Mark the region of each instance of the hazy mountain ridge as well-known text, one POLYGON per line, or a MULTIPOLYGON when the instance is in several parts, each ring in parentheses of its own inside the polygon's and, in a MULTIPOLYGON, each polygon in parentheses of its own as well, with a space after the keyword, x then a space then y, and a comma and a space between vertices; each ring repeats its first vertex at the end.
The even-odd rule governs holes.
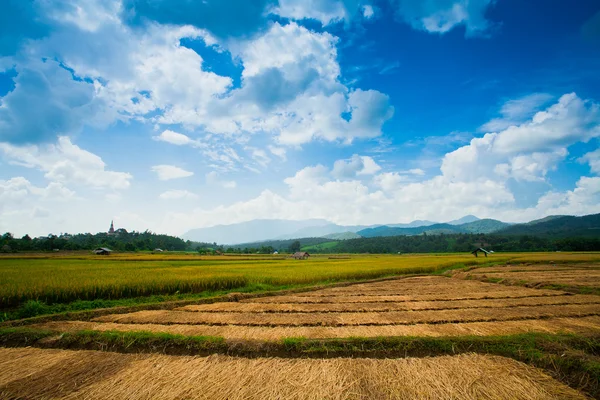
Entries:
MULTIPOLYGON (((181 238, 192 241, 225 244, 233 244, 256 243, 264 241, 271 241, 315 237, 327 237, 331 235, 349 232, 356 233, 361 230, 375 228, 383 225, 339 225, 323 219, 311 219, 299 221, 295 220, 267 219, 258 219, 240 223, 193 229, 185 233, 181 238)), ((409 223, 390 224, 385 226, 396 228, 415 228, 433 225, 437 223, 426 220, 416 220, 409 223)), ((466 216, 465 218, 478 218, 473 216, 466 216)))
POLYGON ((594 214, 583 216, 551 216, 538 220, 523 224, 514 225, 500 230, 494 233, 501 235, 527 235, 556 238, 577 237, 596 237, 600 236, 600 214, 594 214))
POLYGON ((338 225, 325 220, 317 219, 299 221, 289 220, 256 220, 235 224, 196 229, 186 233, 183 237, 192 241, 211 242, 216 242, 220 244, 257 243, 268 241, 284 241, 302 238, 323 238, 333 240, 345 240, 363 237, 428 235, 444 234, 473 233, 508 235, 543 235, 551 237, 584 236, 595 236, 600 234, 600 214, 579 217, 567 216, 550 216, 525 223, 515 224, 508 223, 493 219, 480 219, 472 215, 468 215, 462 218, 444 223, 432 223, 428 225, 420 225, 431 221, 420 220, 405 224, 398 224, 363 226, 348 226, 338 225), (469 221, 465 223, 458 222, 469 221))
POLYGON ((437 224, 412 228, 398 228, 387 226, 382 226, 363 230, 357 232, 360 236, 367 237, 392 236, 407 236, 427 234, 439 234, 468 233, 491 233, 510 225, 499 220, 487 219, 482 219, 472 220, 473 216, 468 216, 471 222, 460 224, 453 224, 449 223, 437 224))
POLYGON ((341 233, 334 233, 322 236, 322 238, 336 240, 345 240, 361 238, 362 236, 354 232, 343 232, 341 233))

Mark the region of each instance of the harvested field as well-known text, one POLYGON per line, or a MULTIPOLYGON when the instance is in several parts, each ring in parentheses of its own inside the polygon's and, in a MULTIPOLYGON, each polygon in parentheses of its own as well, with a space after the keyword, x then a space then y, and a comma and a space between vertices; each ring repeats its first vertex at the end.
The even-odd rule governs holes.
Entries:
POLYGON ((600 304, 600 297, 587 295, 576 296, 558 295, 552 296, 498 299, 459 300, 437 301, 421 301, 388 303, 384 302, 376 303, 285 303, 218 303, 199 305, 192 305, 176 308, 175 311, 204 312, 265 313, 302 313, 325 312, 374 312, 429 310, 448 310, 466 308, 524 307, 528 306, 582 304, 600 304))
POLYGON ((71 399, 181 399, 381 399, 435 399, 442 398, 465 399, 498 398, 541 399, 584 399, 583 395, 548 376, 537 369, 507 358, 471 354, 425 358, 385 359, 299 359, 259 358, 251 359, 222 356, 198 357, 107 353, 91 351, 45 350, 29 348, 0 349, 0 397, 38 399, 56 398, 71 399))
POLYGON ((567 332, 587 335, 598 334, 600 327, 600 316, 575 318, 551 318, 547 319, 492 322, 398 325, 326 327, 318 326, 307 326, 295 327, 283 326, 273 327, 251 326, 184 325, 98 323, 82 321, 51 322, 33 326, 36 327, 64 332, 74 332, 84 330, 132 332, 137 331, 178 334, 189 336, 216 336, 226 338, 230 340, 273 341, 288 337, 301 337, 315 339, 359 337, 420 336, 432 337, 473 335, 482 336, 506 335, 533 332, 554 333, 567 332))
POLYGON ((89 329, 95 330, 146 331, 222 337, 234 340, 276 340, 287 337, 326 338, 392 336, 433 336, 492 335, 531 332, 567 332, 593 334, 600 332, 600 296, 576 295, 554 290, 542 290, 455 279, 437 276, 426 276, 319 290, 298 295, 276 296, 248 299, 238 302, 225 302, 181 307, 171 310, 150 310, 121 314, 111 314, 98 317, 90 321, 55 322, 37 325, 46 328, 62 331, 89 329), (389 295, 370 295, 385 289, 389 295))
POLYGON ((481 279, 503 280, 507 283, 513 283, 524 284, 528 286, 559 286, 581 288, 600 289, 600 267, 595 264, 589 264, 583 265, 578 264, 574 265, 535 265, 505 266, 485 268, 476 268, 464 273, 459 273, 455 275, 456 277, 481 279))
POLYGON ((482 309, 472 308, 446 310, 371 312, 357 313, 353 312, 341 313, 305 313, 301 314, 279 313, 211 313, 158 310, 143 311, 122 315, 112 315, 96 318, 94 322, 111 322, 137 324, 155 324, 228 325, 259 326, 334 326, 357 325, 408 325, 424 323, 434 324, 447 323, 497 321, 506 321, 528 319, 538 319, 554 317, 576 317, 600 315, 600 304, 570 304, 569 305, 539 306, 482 309))

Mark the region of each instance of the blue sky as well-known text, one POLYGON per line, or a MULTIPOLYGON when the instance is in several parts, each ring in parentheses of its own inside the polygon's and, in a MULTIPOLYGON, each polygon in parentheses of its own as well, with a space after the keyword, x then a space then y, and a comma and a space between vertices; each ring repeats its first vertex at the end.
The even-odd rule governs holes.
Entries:
POLYGON ((600 212, 600 3, 594 0, 564 1, 468 0, 309 0, 220 1, 160 0, 87 0, 33 1, 7 0, 0 15, 0 231, 38 235, 106 230, 112 218, 117 227, 180 234, 190 229, 262 218, 302 219, 323 218, 339 224, 374 224, 408 222, 417 219, 447 221, 467 214, 518 222, 555 214, 581 215, 600 212))

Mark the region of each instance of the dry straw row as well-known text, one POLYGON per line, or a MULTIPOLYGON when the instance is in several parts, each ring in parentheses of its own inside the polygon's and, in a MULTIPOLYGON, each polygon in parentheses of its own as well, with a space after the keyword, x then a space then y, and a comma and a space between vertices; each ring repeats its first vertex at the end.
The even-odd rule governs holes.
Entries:
POLYGON ((301 337, 318 339, 331 338, 364 337, 409 336, 426 336, 430 337, 474 335, 482 336, 495 335, 506 335, 533 332, 541 332, 550 333, 569 332, 583 334, 597 334, 600 328, 600 317, 593 317, 533 319, 513 321, 434 324, 365 326, 348 326, 334 327, 308 326, 296 327, 286 326, 268 327, 238 326, 194 325, 127 324, 74 321, 54 322, 38 325, 39 328, 48 329, 65 332, 74 332, 82 330, 113 331, 131 332, 136 331, 177 334, 192 336, 217 336, 232 340, 252 340, 263 341, 278 340, 288 337, 301 337))
POLYGON ((270 313, 302 313, 325 312, 379 312, 423 310, 445 310, 469 308, 491 308, 548 305, 589 304, 600 304, 600 296, 584 295, 567 296, 561 295, 559 296, 529 297, 521 298, 447 301, 443 302, 435 301, 388 303, 320 303, 307 304, 289 303, 243 303, 225 302, 197 305, 190 305, 174 309, 175 311, 192 312, 225 312, 240 313, 244 312, 257 313, 265 312, 270 313))
POLYGON ((405 325, 425 323, 431 324, 469 322, 502 321, 559 317, 570 317, 600 315, 600 306, 596 304, 573 304, 553 306, 548 305, 524 307, 477 309, 386 312, 384 313, 372 312, 322 313, 301 313, 297 314, 283 313, 224 313, 182 312, 167 310, 155 310, 143 311, 127 314, 114 314, 95 318, 94 322, 113 322, 135 324, 184 324, 267 326, 334 326, 357 325, 405 325))
POLYGON ((88 351, 25 349, 0 349, 0 398, 59 399, 160 399, 164 400, 187 399, 378 399, 453 399, 462 400, 487 398, 492 399, 584 399, 580 393, 553 379, 537 369, 507 358, 470 354, 429 358, 385 359, 325 359, 239 358, 217 355, 206 357, 120 354, 88 351))

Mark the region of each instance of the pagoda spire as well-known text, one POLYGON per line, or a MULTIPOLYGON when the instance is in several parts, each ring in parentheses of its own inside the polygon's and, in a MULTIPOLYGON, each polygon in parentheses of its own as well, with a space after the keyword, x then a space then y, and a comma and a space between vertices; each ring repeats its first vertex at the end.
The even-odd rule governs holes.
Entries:
POLYGON ((111 224, 109 229, 108 234, 114 234, 115 232, 114 227, 113 220, 111 220, 111 224))

